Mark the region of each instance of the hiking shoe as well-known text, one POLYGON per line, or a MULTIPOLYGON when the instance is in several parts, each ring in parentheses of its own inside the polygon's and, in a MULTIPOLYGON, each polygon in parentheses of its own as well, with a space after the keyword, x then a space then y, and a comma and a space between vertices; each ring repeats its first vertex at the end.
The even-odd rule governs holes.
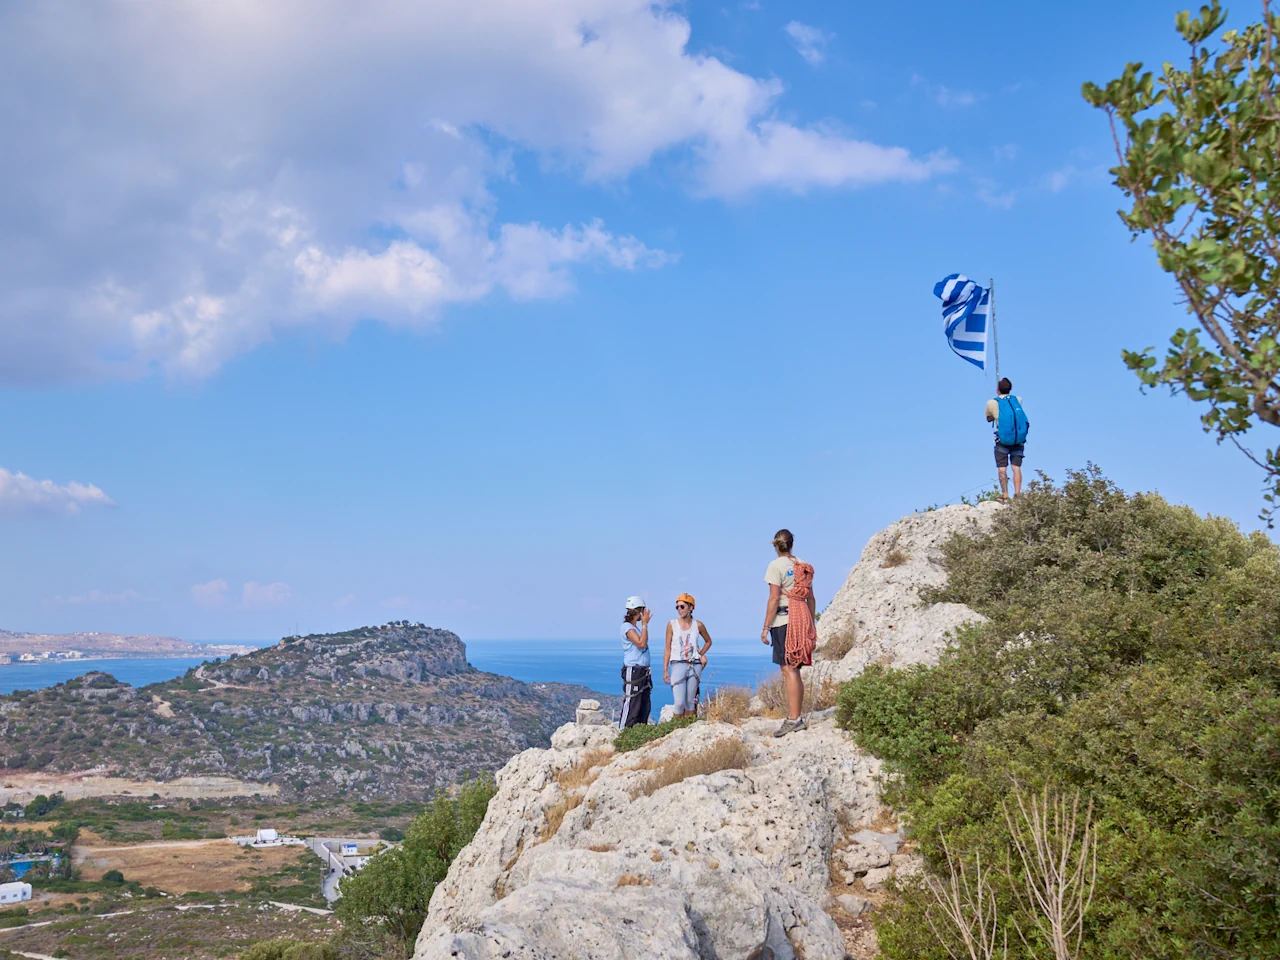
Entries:
POLYGON ((803 718, 794 721, 789 719, 783 721, 783 722, 773 735, 776 739, 805 728, 805 722, 803 718))

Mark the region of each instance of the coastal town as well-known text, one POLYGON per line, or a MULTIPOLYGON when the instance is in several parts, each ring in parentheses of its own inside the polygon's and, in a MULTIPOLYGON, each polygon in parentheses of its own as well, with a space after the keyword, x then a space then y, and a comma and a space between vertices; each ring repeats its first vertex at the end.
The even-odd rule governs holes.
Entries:
POLYGON ((83 651, 73 649, 62 651, 52 651, 26 652, 15 655, 10 653, 0 653, 0 665, 7 665, 15 663, 37 663, 55 661, 70 661, 86 659, 88 655, 83 651))

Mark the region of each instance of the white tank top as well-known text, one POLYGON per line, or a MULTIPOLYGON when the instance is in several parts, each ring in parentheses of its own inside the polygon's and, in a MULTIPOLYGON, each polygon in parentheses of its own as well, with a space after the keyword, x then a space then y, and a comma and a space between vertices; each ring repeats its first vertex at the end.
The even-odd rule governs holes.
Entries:
POLYGON ((700 656, 698 652, 699 631, 697 619, 693 620, 691 626, 687 629, 682 627, 678 619, 670 621, 672 633, 671 661, 700 662, 700 656))

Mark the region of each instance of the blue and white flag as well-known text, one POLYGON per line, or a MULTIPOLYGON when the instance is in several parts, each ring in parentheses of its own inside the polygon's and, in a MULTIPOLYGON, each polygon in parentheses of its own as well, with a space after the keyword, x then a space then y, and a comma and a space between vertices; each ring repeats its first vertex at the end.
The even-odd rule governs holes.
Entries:
POLYGON ((949 345, 956 354, 980 368, 985 370, 986 345, 990 290, 982 287, 959 273, 948 276, 934 286, 934 294, 941 299, 945 332, 949 345))

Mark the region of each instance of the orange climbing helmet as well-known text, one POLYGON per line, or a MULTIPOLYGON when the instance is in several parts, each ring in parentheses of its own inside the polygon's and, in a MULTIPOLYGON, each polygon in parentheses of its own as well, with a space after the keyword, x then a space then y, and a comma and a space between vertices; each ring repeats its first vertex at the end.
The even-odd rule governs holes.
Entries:
POLYGON ((692 609, 696 606, 694 597, 688 593, 682 593, 676 598, 676 602, 687 602, 692 609))

